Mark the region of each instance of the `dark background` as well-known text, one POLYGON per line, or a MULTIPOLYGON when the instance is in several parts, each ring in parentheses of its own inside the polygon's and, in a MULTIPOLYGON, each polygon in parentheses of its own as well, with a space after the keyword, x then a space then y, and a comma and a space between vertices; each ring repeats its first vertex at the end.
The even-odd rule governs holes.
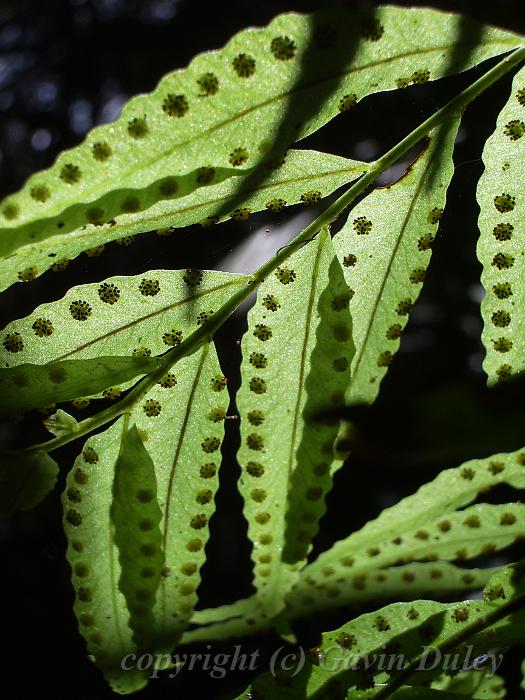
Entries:
MULTIPOLYGON (((358 423, 359 441, 351 461, 337 476, 315 552, 320 551, 444 469, 466 459, 522 447, 525 413, 523 380, 488 391, 482 369, 479 268, 475 255, 477 208, 474 189, 482 168, 480 152, 510 91, 510 75, 475 102, 465 116, 455 158, 457 167, 425 287, 407 328, 394 363, 383 384, 379 400, 358 423)), ((0 197, 18 189, 32 172, 50 165, 61 150, 76 145, 93 125, 115 119, 123 102, 136 93, 152 90, 164 72, 186 65, 195 53, 222 46, 233 33, 250 25, 265 25, 274 15, 287 10, 308 11, 337 3, 365 10, 378 2, 303 2, 234 0, 211 4, 193 0, 6 0, 0 3, 0 197)), ((22 700, 38 695, 62 697, 67 694, 82 700, 112 697, 104 682, 88 659, 71 610, 73 597, 65 558, 58 490, 34 511, 20 515, 0 527, 4 613, 1 693, 22 700)), ((169 239, 139 240, 129 248, 111 246, 101 258, 78 257, 62 275, 45 274, 30 285, 16 285, 0 297, 0 326, 31 311, 39 303, 59 298, 70 286, 122 273, 133 274, 157 267, 216 267, 247 233, 262 224, 275 231, 282 221, 262 213, 243 226, 225 223, 211 234, 190 226, 169 239)), ((477 70, 433 84, 366 98, 353 113, 340 115, 303 145, 355 157, 377 157, 481 72, 477 70)), ((231 434, 226 442, 223 473, 200 592, 202 608, 232 601, 251 593, 249 551, 239 497, 235 492, 237 435, 231 434)), ((195 672, 155 681, 138 698, 176 697, 185 700, 197 693, 210 698, 241 689, 248 678, 231 673, 221 682, 195 672)), ((488 22, 525 33, 523 0, 501 0, 491 3, 457 2, 395 3, 461 11, 488 22)), ((245 327, 242 317, 235 317, 219 332, 219 353, 231 388, 238 386, 239 340, 245 327)), ((301 625, 301 642, 314 645, 318 631, 344 622, 344 614, 301 625)), ((512 653, 503 667, 512 687, 509 697, 518 697, 520 653, 512 653)), ((245 652, 258 648, 268 653, 281 644, 276 638, 246 639, 245 652)), ((72 462, 76 448, 65 448, 57 454, 65 471, 72 462)), ((234 642, 215 645, 213 651, 232 651, 234 642)), ((523 557, 523 548, 508 552, 509 559, 523 557)), ((495 498, 516 497, 501 491, 495 498)), ((2 434, 20 430, 9 426, 2 434)), ((505 562, 504 555, 489 563, 505 562)))

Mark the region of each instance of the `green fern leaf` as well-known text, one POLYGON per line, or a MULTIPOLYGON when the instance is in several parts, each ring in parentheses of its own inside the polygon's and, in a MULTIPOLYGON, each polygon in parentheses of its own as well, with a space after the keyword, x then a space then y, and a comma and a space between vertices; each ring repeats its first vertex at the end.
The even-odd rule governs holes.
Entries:
POLYGON ((387 371, 399 346, 399 339, 413 305, 419 294, 430 259, 432 245, 445 201, 447 188, 453 173, 452 154, 459 121, 454 118, 442 127, 432 132, 425 150, 400 179, 390 186, 377 188, 351 211, 345 226, 334 238, 334 247, 343 266, 346 280, 353 293, 350 308, 353 320, 356 351, 352 365, 352 375, 347 397, 351 402, 370 403, 374 401, 379 390, 381 380, 387 371))
POLYGON ((120 419, 107 430, 88 439, 67 478, 66 488, 63 497, 65 531, 68 543, 67 557, 71 567, 76 597, 74 607, 80 631, 86 640, 89 653, 113 689, 121 693, 133 692, 147 684, 147 676, 135 669, 125 672, 120 665, 126 655, 137 651, 130 626, 130 616, 125 598, 119 587, 121 572, 118 550, 114 542, 114 527, 111 517, 115 469, 124 438, 124 419, 120 419))
MULTIPOLYGON (((248 184, 239 190, 239 173, 201 189, 191 189, 186 195, 179 191, 176 198, 159 202, 151 201, 144 211, 129 214, 108 225, 86 224, 85 207, 78 207, 75 214, 69 212, 66 226, 62 215, 41 224, 38 235, 43 238, 37 242, 32 238, 15 250, 8 258, 0 259, 0 288, 4 288, 17 281, 30 281, 47 269, 61 270, 67 262, 83 251, 89 253, 101 251, 107 242, 154 229, 161 236, 170 235, 175 229, 198 223, 206 228, 226 219, 243 220, 252 212, 268 209, 276 213, 293 204, 315 203, 368 169, 367 164, 324 153, 292 150, 288 153, 285 163, 275 171, 269 170, 265 180, 259 185, 248 184)), ((140 193, 144 203, 149 195, 145 189, 140 193)))
MULTIPOLYGON (((342 8, 318 12, 314 16, 287 14, 276 17, 267 28, 240 32, 221 50, 196 56, 188 68, 165 76, 153 93, 130 99, 116 123, 95 128, 81 145, 60 155, 53 167, 32 177, 19 193, 6 199, 0 207, 4 227, 0 232, 1 254, 6 256, 31 243, 42 241, 62 230, 73 238, 84 238, 86 248, 96 245, 91 237, 94 226, 106 227, 105 241, 125 235, 123 227, 138 213, 138 220, 155 204, 162 210, 168 200, 238 172, 248 176, 261 161, 273 164, 276 156, 367 95, 432 80, 462 70, 521 45, 522 40, 511 33, 483 26, 456 16, 425 9, 380 8, 373 17, 357 15, 342 8), (113 235, 110 230, 114 223, 122 228, 113 235)), ((26 268, 13 270, 30 277, 41 272, 35 260, 26 268)), ((150 230, 164 224, 146 217, 137 230, 150 230)), ((4 272, 3 286, 16 280, 4 272)))
POLYGON ((55 461, 45 453, 25 454, 21 452, 0 451, 0 521, 9 517, 18 510, 28 510, 39 504, 54 487, 58 474, 58 467, 55 461))
POLYGON ((98 393, 113 385, 127 382, 137 376, 151 371, 158 366, 158 359, 145 357, 101 357, 90 360, 65 360, 44 365, 24 364, 8 369, 0 369, 0 415, 7 415, 70 400, 75 398, 98 393))
POLYGON ((481 670, 477 670, 460 673, 452 677, 445 675, 432 683, 432 689, 444 690, 454 694, 457 700, 466 695, 470 700, 499 700, 506 696, 506 692, 504 679, 500 676, 491 673, 487 675, 481 670))
POLYGON ((248 330, 242 341, 243 359, 241 369, 242 384, 237 396, 237 404, 241 418, 241 445, 238 456, 242 469, 240 487, 245 503, 244 512, 249 524, 249 536, 254 544, 255 582, 263 607, 272 615, 277 613, 282 605, 283 595, 293 585, 300 564, 306 556, 319 519, 324 511, 324 495, 331 485, 331 475, 342 463, 340 456, 333 454, 333 444, 337 434, 337 421, 322 422, 315 418, 327 397, 336 404, 343 401, 353 352, 347 290, 339 264, 334 256, 329 233, 323 229, 312 241, 291 255, 285 268, 280 268, 259 287, 256 304, 248 315, 248 330))
POLYGON ((525 222, 525 204, 520 187, 525 175, 525 70, 523 67, 514 77, 511 96, 499 115, 495 131, 487 141, 483 153, 485 168, 479 182, 477 195, 480 207, 479 226, 481 233, 477 248, 478 257, 483 266, 482 281, 486 294, 480 306, 485 326, 481 337, 487 351, 483 367, 488 377, 488 383, 493 384, 522 372, 525 367, 525 281, 525 262, 523 254, 523 241, 521 233, 525 222))
POLYGON ((338 542, 302 571, 301 578, 322 581, 325 567, 333 567, 335 576, 343 576, 350 579, 382 564, 390 566, 398 559, 405 561, 421 558, 447 558, 464 559, 478 554, 485 547, 487 552, 508 544, 516 538, 523 527, 523 516, 519 504, 498 506, 476 505, 467 511, 453 512, 473 502, 478 495, 503 482, 517 489, 525 488, 525 451, 519 451, 514 453, 498 454, 486 459, 472 460, 459 467, 442 471, 433 481, 421 487, 417 492, 382 512, 376 519, 369 522, 359 531, 338 542), (345 566, 351 559, 361 563, 357 566, 345 566))

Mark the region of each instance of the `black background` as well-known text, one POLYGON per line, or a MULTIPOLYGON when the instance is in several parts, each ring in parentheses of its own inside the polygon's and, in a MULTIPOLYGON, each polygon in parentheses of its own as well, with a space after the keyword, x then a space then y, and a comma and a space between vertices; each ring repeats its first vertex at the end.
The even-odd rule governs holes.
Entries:
MULTIPOLYGON (((480 152, 510 91, 510 75, 469 107, 455 155, 457 167, 425 287, 404 335, 399 351, 376 403, 359 422, 359 441, 353 457, 337 477, 316 544, 317 553, 432 477, 441 469, 465 460, 523 446, 523 380, 488 391, 481 369, 479 263, 475 260, 476 220, 475 186, 482 169, 480 152)), ((31 173, 50 164, 61 150, 76 145, 92 125, 116 117, 122 100, 153 88, 164 73, 187 64, 197 52, 222 46, 238 29, 267 23, 275 14, 289 10, 308 11, 338 3, 360 9, 376 6, 375 2, 252 2, 239 0, 209 4, 194 0, 18 0, 0 3, 0 197, 17 190, 31 173)), ((18 700, 39 695, 61 697, 67 695, 83 700, 112 696, 88 659, 71 610, 73 595, 65 557, 58 490, 39 507, 0 526, 4 613, 1 691, 18 700)), ((209 233, 192 226, 167 239, 140 239, 129 248, 112 247, 100 258, 79 257, 62 275, 45 274, 30 285, 15 285, 0 297, 0 325, 30 312, 38 303, 59 298, 71 285, 156 268, 215 267, 250 230, 263 223, 272 230, 281 224, 278 217, 262 214, 242 225, 225 224, 209 233)), ((357 142, 373 139, 372 158, 382 153, 481 72, 477 70, 433 84, 366 98, 353 113, 341 115, 303 145, 355 157, 357 142)), ((223 472, 200 591, 202 608, 232 601, 251 593, 249 551, 239 497, 235 492, 237 435, 231 434, 225 443, 223 472)), ((197 693, 211 698, 241 690, 247 678, 234 673, 219 681, 196 671, 154 681, 138 698, 169 697, 188 698, 197 693)), ((525 32, 523 0, 501 0, 491 4, 473 1, 395 3, 461 11, 488 22, 517 31, 525 32)), ((235 317, 219 332, 218 343, 221 360, 232 390, 238 385, 239 341, 244 329, 243 317, 235 317)), ((301 642, 314 645, 318 631, 344 622, 345 612, 301 625, 301 642)), ((509 697, 518 697, 520 653, 512 653, 503 666, 512 688, 509 697)), ((264 657, 282 644, 276 637, 246 639, 243 651, 261 650, 264 657)), ((64 470, 71 464, 77 448, 65 448, 56 453, 64 470)), ((213 645, 213 652, 233 650, 234 642, 213 645)), ((509 558, 523 557, 523 548, 509 551, 509 558)), ((19 428, 7 426, 2 435, 15 435, 19 428)), ((501 490, 494 498, 509 498, 501 490)), ((499 556, 491 564, 507 560, 499 556)))

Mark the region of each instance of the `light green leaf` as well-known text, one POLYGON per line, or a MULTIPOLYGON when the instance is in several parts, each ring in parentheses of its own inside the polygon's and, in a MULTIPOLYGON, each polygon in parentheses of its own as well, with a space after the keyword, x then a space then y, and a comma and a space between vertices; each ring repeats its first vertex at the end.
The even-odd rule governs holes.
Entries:
MULTIPOLYGON (((427 9, 379 8, 374 17, 359 15, 340 8, 309 15, 287 14, 276 17, 267 28, 245 30, 234 37, 223 50, 198 55, 186 69, 166 75, 153 93, 130 99, 116 123, 95 128, 81 145, 60 155, 53 167, 33 176, 18 194, 8 197, 0 207, 4 227, 0 232, 0 253, 6 257, 20 248, 39 243, 56 254, 42 242, 60 232, 83 241, 83 249, 96 246, 94 235, 97 225, 105 228, 105 240, 165 225, 172 198, 238 172, 260 183, 264 178, 265 165, 258 174, 252 171, 261 161, 272 164, 278 154, 369 94, 432 80, 463 70, 522 44, 522 40, 514 34, 478 24, 464 18, 427 9), (137 227, 125 230, 126 225, 144 219, 137 227)), ((24 279, 42 273, 36 262, 48 267, 35 249, 33 259, 27 268, 13 267, 0 275, 2 288, 16 280, 19 271, 24 279)), ((61 254, 71 257, 80 251, 76 242, 69 253, 62 247, 61 254)))
POLYGON ((153 647, 164 652, 171 652, 188 623, 198 598, 196 591, 200 581, 200 569, 205 560, 205 548, 209 533, 209 521, 215 509, 214 499, 218 484, 218 473, 221 461, 220 447, 224 433, 224 424, 229 398, 226 389, 226 380, 221 371, 213 344, 204 344, 190 356, 182 358, 175 366, 135 407, 129 418, 136 426, 154 464, 157 483, 157 498, 162 512, 161 529, 161 545, 165 559, 153 613, 155 625, 153 647))
POLYGON ((334 567, 336 576, 353 577, 383 563, 390 565, 395 561, 395 553, 405 561, 415 558, 433 558, 444 557, 462 559, 477 555, 484 545, 487 552, 492 550, 491 544, 504 546, 514 539, 523 525, 523 517, 518 504, 491 507, 484 504, 470 508, 473 520, 464 523, 469 516, 466 511, 454 512, 473 502, 479 494, 499 484, 507 484, 517 489, 525 488, 525 451, 495 455, 489 458, 469 461, 459 467, 442 471, 433 481, 421 487, 417 492, 384 511, 374 520, 368 522, 363 528, 334 544, 331 549, 323 553, 300 574, 302 578, 322 579, 324 567, 334 567), (481 517, 477 512, 480 508, 487 517, 487 526, 482 525, 481 517), (365 570, 356 571, 354 560, 365 570), (507 536, 507 527, 512 528, 513 534, 507 536), (451 546, 446 545, 450 537, 451 546))
POLYGON ((28 510, 39 504, 54 487, 58 474, 58 467, 56 463, 48 454, 42 453, 29 454, 19 451, 0 451, 0 520, 6 519, 18 510, 28 510))
POLYGON ((478 257, 483 266, 481 278, 486 294, 480 306, 485 326, 481 336, 487 352, 483 366, 490 385, 522 372, 525 367, 525 260, 523 253, 523 230, 525 223, 525 201, 522 184, 525 177, 525 67, 514 76, 511 96, 498 117, 496 129, 486 142, 483 154, 485 169, 479 181, 477 196, 480 207, 479 224, 480 236, 477 248, 478 257))
POLYGON ((458 700, 463 696, 467 695, 470 700, 499 700, 506 696, 505 682, 501 676, 491 673, 487 675, 483 670, 476 670, 472 671, 466 671, 451 677, 445 674, 431 684, 433 689, 449 691, 458 700))
POLYGON ((107 430, 88 439, 69 474, 63 498, 64 516, 64 527, 68 543, 67 556, 71 568, 76 597, 74 607, 80 631, 86 640, 88 650, 114 691, 122 693, 134 692, 147 684, 147 676, 135 669, 128 671, 122 670, 121 663, 126 655, 137 652, 130 626, 130 617, 125 598, 119 587, 119 582, 122 574, 118 551, 114 541, 114 527, 111 516, 115 471, 124 436, 124 419, 121 418, 107 430))
POLYGON ((0 369, 0 415, 8 415, 18 411, 24 411, 65 401, 81 396, 97 393, 112 385, 126 382, 138 375, 142 375, 158 367, 158 359, 145 357, 102 357, 86 360, 65 360, 43 365, 25 363, 8 369, 0 369))
POLYGON ((425 149, 402 177, 392 185, 375 189, 352 209, 345 225, 334 238, 334 247, 343 266, 345 278, 353 294, 350 305, 353 320, 356 351, 352 365, 352 376, 346 400, 357 403, 370 403, 375 400, 382 380, 399 346, 399 339, 413 305, 418 297, 430 259, 432 245, 445 201, 447 188, 453 173, 452 155, 459 119, 453 118, 430 134, 430 140, 425 149))
POLYGON ((78 429, 78 421, 71 415, 59 408, 56 412, 44 420, 44 424, 49 431, 56 437, 74 434, 78 429))
POLYGON ((256 303, 248 315, 248 330, 242 341, 241 387, 237 396, 237 405, 241 418, 241 445, 238 456, 242 471, 239 487, 245 502, 244 514, 248 521, 248 534, 254 545, 252 556, 255 564, 254 580, 262 605, 273 617, 283 605, 283 596, 296 580, 299 566, 306 556, 319 519, 324 511, 324 495, 331 486, 331 474, 343 461, 332 451, 338 428, 337 421, 322 422, 315 418, 328 399, 337 404, 343 401, 353 352, 347 290, 339 264, 334 256, 329 233, 323 229, 313 240, 291 255, 286 266, 277 269, 259 288, 256 303))
POLYGON ((135 425, 128 430, 124 428, 119 454, 115 466, 115 474, 113 484, 113 501, 111 507, 111 516, 114 532, 114 542, 118 550, 121 573, 119 581, 119 588, 125 596, 130 616, 129 624, 133 632, 133 638, 139 651, 149 651, 154 631, 153 607, 159 586, 164 559, 160 526, 161 512, 157 499, 157 484, 154 464, 143 443, 135 425))
POLYGON ((212 311, 216 311, 248 278, 242 275, 212 271, 204 272, 193 270, 154 270, 142 275, 113 277, 101 283, 87 284, 71 288, 61 300, 41 305, 30 316, 10 323, 2 333, 3 348, 0 352, 1 366, 13 366, 29 362, 40 364, 68 359, 95 358, 112 355, 121 356, 125 353, 139 357, 155 356, 165 352, 195 330, 212 311))

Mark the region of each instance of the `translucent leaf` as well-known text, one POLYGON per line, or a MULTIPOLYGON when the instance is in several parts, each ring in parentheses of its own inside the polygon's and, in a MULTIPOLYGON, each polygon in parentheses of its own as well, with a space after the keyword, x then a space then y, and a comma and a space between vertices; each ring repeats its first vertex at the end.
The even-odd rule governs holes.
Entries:
POLYGON ((506 696, 506 692, 504 679, 500 676, 491 673, 486 675, 483 670, 466 671, 458 674, 453 677, 445 675, 432 683, 432 688, 449 691, 459 700, 463 696, 467 696, 472 700, 499 700, 506 696))
POLYGON ((480 236, 477 248, 478 257, 483 266, 481 280, 486 293, 481 305, 484 327, 482 338, 487 353, 483 366, 490 384, 507 379, 525 369, 525 263, 522 232, 525 224, 525 202, 522 185, 525 174, 525 67, 514 76, 511 96, 498 117, 496 129, 486 142, 483 154, 485 169, 479 181, 477 196, 480 207, 479 224, 480 236))
POLYGON ((1 366, 13 366, 29 362, 40 364, 68 359, 93 358, 111 355, 122 356, 125 352, 138 358, 159 355, 179 343, 198 327, 212 312, 217 310, 248 278, 244 276, 215 271, 205 272, 194 270, 155 270, 141 275, 109 278, 103 282, 80 285, 69 290, 61 300, 41 305, 30 316, 10 323, 1 334, 3 345, 0 355, 1 366))
MULTIPOLYGON (((354 561, 349 568, 347 576, 340 576, 333 567, 327 566, 322 570, 322 578, 311 575, 302 576, 287 598, 286 615, 292 619, 321 613, 331 608, 388 600, 412 600, 419 597, 444 597, 458 594, 462 592, 482 589, 496 569, 491 568, 483 569, 463 569, 447 562, 437 562, 420 562, 382 568, 371 564, 353 573, 354 561)), ((344 559, 347 565, 351 562, 352 556, 344 559)))
POLYGON ((352 402, 372 403, 377 395, 381 382, 399 346, 399 338, 421 289, 430 259, 432 245, 445 202, 446 191, 453 173, 452 154, 459 121, 456 117, 432 132, 425 149, 402 177, 390 186, 377 188, 353 208, 344 227, 334 238, 334 246, 343 267, 346 281, 354 294, 349 305, 353 320, 356 351, 352 364, 352 376, 347 398, 352 402))
POLYGON ((190 356, 182 358, 168 374, 152 389, 148 392, 132 411, 130 419, 136 426, 154 464, 157 483, 157 497, 162 512, 161 529, 161 544, 165 559, 153 613, 155 627, 152 645, 162 651, 171 652, 188 623, 197 600, 196 590, 200 582, 200 569, 205 560, 205 546, 208 540, 209 522, 215 508, 214 499, 218 484, 218 473, 221 461, 220 448, 224 433, 224 421, 229 401, 225 378, 221 371, 213 344, 204 344, 190 356))
POLYGON ((111 512, 114 534, 113 538, 118 550, 121 572, 119 587, 126 599, 130 617, 129 622, 138 651, 149 651, 154 629, 153 609, 161 578, 164 556, 160 526, 161 512, 157 499, 157 483, 153 461, 145 448, 136 426, 132 426, 129 430, 124 429, 119 453, 115 466, 111 512))
POLYGON ((101 357, 90 360, 66 360, 44 365, 24 364, 7 369, 0 369, 0 416, 66 401, 81 396, 97 393, 112 385, 126 382, 136 376, 147 373, 158 366, 158 359, 144 357, 101 357))
POLYGON ((340 267, 334 255, 329 234, 324 229, 313 240, 291 255, 285 267, 280 267, 259 287, 256 304, 248 314, 248 330, 242 341, 241 387, 236 398, 241 420, 241 445, 238 455, 242 470, 240 489, 245 502, 244 514, 248 521, 248 534, 254 545, 252 556, 255 564, 254 579, 262 605, 272 616, 283 606, 283 596, 295 581, 300 564, 306 556, 319 519, 324 511, 324 495, 331 486, 331 475, 342 463, 340 456, 334 454, 333 445, 338 429, 337 421, 322 422, 315 418, 327 399, 338 405, 343 399, 353 352, 347 290, 340 267))
MULTIPOLYGON (((119 587, 121 568, 118 551, 114 541, 114 527, 111 517, 115 470, 124 435, 124 419, 120 419, 107 430, 88 439, 67 478, 66 488, 63 496, 64 526, 68 544, 67 555, 72 571, 72 578, 76 596, 74 608, 80 631, 86 640, 89 653, 114 690, 121 693, 133 692, 147 684, 147 676, 135 669, 128 671, 122 670, 121 663, 126 655, 137 651, 130 625, 130 617, 125 598, 119 587)), ((140 531, 141 539, 147 538, 148 533, 140 531)), ((149 544, 142 541, 141 546, 149 544)))
POLYGON ((343 576, 352 580, 357 576, 366 574, 368 569, 414 559, 433 559, 446 558, 462 560, 484 552, 488 553, 501 546, 506 546, 518 536, 523 527, 524 518, 519 504, 509 504, 500 506, 476 505, 466 510, 460 510, 475 500, 478 495, 499 484, 507 484, 517 489, 525 488, 525 451, 498 455, 485 459, 468 461, 459 467, 442 471, 433 481, 421 487, 417 492, 384 511, 358 531, 339 541, 303 570, 300 577, 306 581, 308 577, 317 583, 325 578, 322 572, 327 567, 334 568, 334 576, 343 576))
MULTIPOLYGON (((445 662, 444 653, 451 649, 457 656, 455 663, 461 664, 495 648, 514 643, 520 639, 525 621, 525 594, 523 569, 518 566, 497 571, 485 588, 482 600, 465 601, 458 603, 440 603, 429 600, 418 600, 408 603, 394 603, 381 609, 361 615, 336 630, 323 634, 321 644, 311 651, 312 661, 298 654, 298 664, 282 672, 263 674, 252 683, 248 691, 256 696, 260 693, 265 697, 277 697, 281 700, 305 698, 317 698, 334 695, 341 697, 346 689, 374 689, 376 693, 386 684, 392 671, 403 670, 413 659, 418 663, 413 680, 421 685, 439 673, 439 664, 445 662), (458 647, 460 631, 470 638, 468 645, 458 647), (505 618, 507 608, 512 615, 505 618)), ((348 693, 347 698, 360 698, 359 694, 348 693)))
MULTIPOLYGON (((90 238, 93 225, 125 225, 136 213, 144 217, 150 208, 199 187, 238 171, 260 182, 265 176, 252 170, 262 160, 274 165, 276 155, 367 95, 432 80, 465 69, 520 45, 522 40, 511 33, 484 26, 457 16, 420 8, 383 7, 372 18, 339 8, 310 15, 286 14, 276 17, 267 28, 246 30, 233 37, 223 50, 198 55, 186 69, 166 75, 153 93, 130 99, 117 122, 93 129, 81 145, 60 155, 53 167, 33 176, 18 194, 8 197, 0 207, 2 223, 0 254, 7 256, 23 245, 43 240, 59 230, 71 232, 73 238, 90 238), (88 227, 83 231, 77 228, 79 213, 88 227)), ((151 219, 140 226, 144 231, 159 226, 151 219)), ((12 275, 3 278, 3 285, 14 281, 12 275)))
POLYGON ((238 192, 240 177, 238 172, 222 180, 217 183, 196 190, 188 184, 190 191, 184 195, 181 187, 176 198, 155 202, 148 190, 140 192, 145 207, 148 196, 152 200, 145 210, 120 217, 118 222, 105 225, 86 223, 86 207, 80 205, 68 214, 66 226, 61 215, 45 222, 39 227, 39 236, 44 238, 36 242, 32 239, 18 248, 5 260, 0 259, 0 289, 20 280, 30 281, 49 268, 59 270, 70 260, 83 251, 95 250, 109 241, 156 229, 159 235, 169 235, 177 228, 199 223, 205 228, 225 219, 243 220, 252 212, 264 210, 279 212, 286 206, 299 203, 314 203, 355 178, 367 169, 367 164, 333 155, 310 151, 289 151, 283 165, 276 170, 268 170, 264 181, 260 185, 248 183, 238 192))
POLYGON ((39 504, 54 487, 58 474, 58 467, 55 461, 45 453, 26 454, 22 452, 0 451, 0 520, 6 519, 18 510, 28 510, 39 504))

